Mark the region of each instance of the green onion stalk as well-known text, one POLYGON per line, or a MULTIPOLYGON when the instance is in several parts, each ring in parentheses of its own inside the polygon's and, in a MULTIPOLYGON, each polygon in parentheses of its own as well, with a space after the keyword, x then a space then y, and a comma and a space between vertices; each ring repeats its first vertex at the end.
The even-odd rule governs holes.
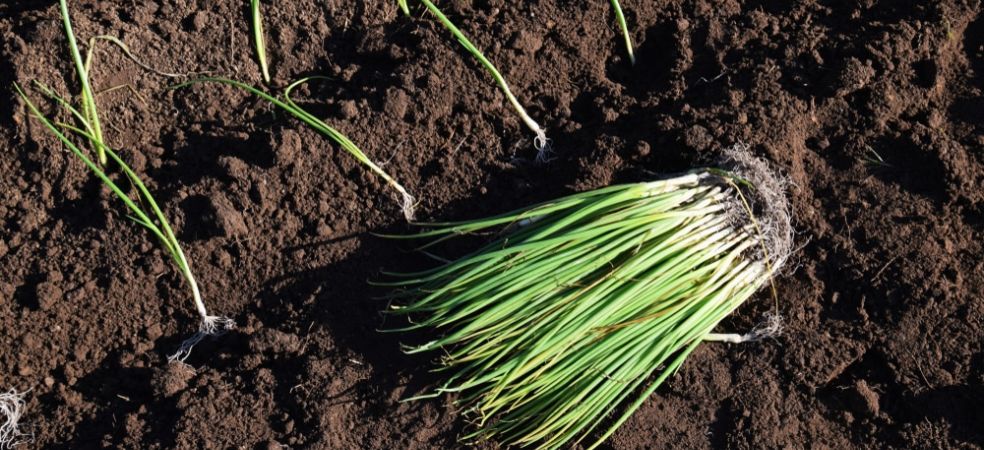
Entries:
MULTIPOLYGON (((537 151, 536 161, 541 164, 550 161, 552 153, 551 142, 546 135, 546 130, 537 123, 527 112, 520 101, 513 93, 505 78, 495 66, 441 10, 430 0, 419 0, 429 12, 433 14, 438 20, 459 42, 469 53, 473 55, 493 78, 511 105, 520 117, 522 121, 534 134, 534 147, 537 151)), ((398 0, 398 4, 401 10, 409 17, 410 12, 407 0, 398 0)))
POLYGON ((234 80, 223 78, 209 77, 201 78, 177 85, 175 89, 182 88, 201 83, 217 83, 235 87, 250 93, 266 101, 291 115, 340 146, 360 163, 385 181, 393 189, 398 193, 401 199, 401 209, 405 219, 409 222, 413 220, 417 200, 406 188, 378 164, 374 162, 347 136, 296 103, 292 99, 291 94, 296 87, 315 79, 329 79, 322 76, 311 76, 294 81, 285 88, 281 98, 245 83, 234 80))
MULTIPOLYGON (((103 141, 103 135, 94 95, 89 78, 89 68, 82 58, 73 29, 68 8, 67 0, 60 0, 60 9, 69 47, 81 88, 81 106, 83 119, 89 123, 93 137, 99 141, 103 141)), ((96 156, 100 165, 104 165, 108 162, 105 153, 102 149, 96 149, 96 156)))
POLYGON ((618 1, 619 0, 611 0, 612 7, 617 21, 623 36, 624 44, 631 64, 634 65, 636 61, 634 53, 634 48, 626 20, 622 9, 618 1))
POLYGON ((251 22, 253 34, 254 45, 256 50, 257 56, 264 82, 268 84, 271 82, 266 54, 263 26, 263 20, 260 8, 260 0, 251 0, 251 22))
POLYGON ((682 363, 702 341, 749 342, 778 333, 779 316, 743 335, 713 333, 719 323, 772 280, 789 257, 793 235, 784 180, 763 161, 752 157, 742 147, 726 151, 725 169, 705 169, 655 181, 617 185, 576 194, 491 218, 431 225, 424 231, 402 239, 431 239, 421 250, 455 236, 497 231, 496 237, 481 248, 433 269, 412 273, 383 272, 390 279, 376 284, 392 287, 390 314, 408 317, 410 325, 385 331, 427 330, 438 337, 427 343, 405 347, 407 354, 441 352, 437 369, 446 378, 436 389, 411 399, 431 398, 452 392, 476 426, 461 439, 470 443, 492 439, 504 444, 549 449, 568 448, 590 437, 592 449, 603 443, 682 363))

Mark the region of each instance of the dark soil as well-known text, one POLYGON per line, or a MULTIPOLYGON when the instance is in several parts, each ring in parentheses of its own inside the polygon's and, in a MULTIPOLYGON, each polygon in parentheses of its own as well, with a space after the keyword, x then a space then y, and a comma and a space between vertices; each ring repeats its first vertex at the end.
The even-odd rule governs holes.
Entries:
MULTIPOLYGON (((723 148, 742 141, 790 174, 799 233, 798 269, 777 281, 787 332, 775 340, 739 346, 706 343, 615 435, 604 448, 981 448, 984 444, 984 21, 980 0, 908 1, 622 0, 638 46, 638 65, 628 66, 608 1, 441 1, 441 6, 499 66, 556 144, 557 160, 543 168, 532 164, 531 138, 486 73, 428 15, 401 16, 394 1, 279 1, 264 12, 275 86, 312 73, 332 76, 298 92, 303 103, 343 131, 419 196, 421 219, 470 219, 569 193, 709 164, 723 148)), ((165 361, 197 324, 183 281, 147 233, 126 219, 120 203, 26 113, 11 84, 40 80, 63 92, 79 92, 55 2, 23 0, 0 4, 0 217, 0 389, 30 390, 25 420, 39 448, 239 448, 422 449, 458 447, 455 438, 465 427, 449 400, 398 403, 437 380, 426 369, 435 355, 404 356, 397 336, 379 333, 382 292, 365 284, 382 268, 418 269, 431 262, 371 233, 408 231, 391 191, 338 147, 255 98, 216 84, 168 91, 174 81, 146 72, 110 46, 102 46, 92 71, 96 90, 127 86, 98 96, 107 137, 144 177, 178 230, 212 310, 236 318, 239 329, 197 347, 184 368, 165 361)), ((259 84, 244 1, 89 1, 71 2, 77 35, 112 34, 124 40, 141 59, 162 70, 223 75, 259 84)), ((742 308, 724 328, 746 330, 773 306, 765 295, 742 308)))

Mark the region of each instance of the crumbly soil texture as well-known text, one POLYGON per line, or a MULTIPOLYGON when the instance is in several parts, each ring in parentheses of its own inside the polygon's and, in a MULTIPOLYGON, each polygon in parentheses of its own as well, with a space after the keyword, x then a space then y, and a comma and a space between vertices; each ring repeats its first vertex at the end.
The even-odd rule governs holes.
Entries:
MULTIPOLYGON (((630 66, 608 1, 441 0, 438 4, 500 68, 531 115, 547 129, 556 152, 550 165, 533 164, 532 137, 483 68, 414 0, 411 17, 402 16, 395 1, 287 0, 263 3, 273 92, 301 76, 324 75, 294 92, 298 102, 342 131, 419 197, 419 220, 456 220, 490 215, 578 191, 711 165, 725 148, 741 142, 790 176, 798 246, 791 268, 775 281, 778 303, 763 293, 722 324, 720 332, 748 330, 776 307, 786 321, 781 337, 744 345, 703 344, 602 448, 979 448, 984 446, 984 18, 980 0, 904 1, 876 0, 622 0, 639 60, 630 66)), ((470 428, 451 398, 401 403, 440 381, 429 369, 441 355, 403 355, 399 343, 428 339, 427 333, 405 336, 377 331, 398 322, 383 315, 385 291, 366 284, 384 270, 422 270, 436 262, 378 234, 410 232, 392 190, 337 146, 300 123, 242 91, 214 84, 168 89, 182 80, 146 71, 106 42, 98 44, 91 72, 106 138, 147 182, 182 241, 211 311, 235 318, 237 329, 197 346, 185 365, 168 364, 167 358, 198 326, 189 294, 174 266, 149 234, 127 218, 122 204, 28 114, 12 87, 40 81, 65 94, 79 93, 57 5, 53 0, 20 0, 0 3, 0 304, 0 389, 28 391, 23 426, 34 438, 21 448, 458 449, 458 438, 470 428)), ((118 36, 143 63, 164 72, 224 76, 263 86, 251 41, 248 2, 222 0, 84 1, 69 2, 83 52, 94 35, 118 36)), ((445 257, 463 253, 475 241, 442 247, 445 257)), ((43 101, 45 111, 64 121, 72 119, 43 101)))

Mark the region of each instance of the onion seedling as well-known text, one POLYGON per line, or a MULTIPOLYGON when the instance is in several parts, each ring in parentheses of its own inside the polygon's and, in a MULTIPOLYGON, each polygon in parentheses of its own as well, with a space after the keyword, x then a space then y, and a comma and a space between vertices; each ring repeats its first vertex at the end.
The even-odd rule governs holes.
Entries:
MULTIPOLYGON (((449 30, 452 34, 467 51, 473 55, 494 79, 506 97, 509 102, 519 115, 524 124, 535 134, 534 145, 538 152, 536 160, 541 163, 549 161, 551 153, 550 141, 547 137, 545 129, 530 117, 523 106, 512 92, 508 84, 502 74, 464 34, 460 29, 429 0, 419 0, 430 12, 434 14, 442 25, 449 30)), ((406 0, 398 0, 398 4, 405 14, 409 16, 409 8, 406 0)))
POLYGON ((628 56, 632 65, 635 65, 635 59, 633 45, 626 21, 624 14, 618 0, 611 0, 611 2, 617 21, 622 32, 628 56))
POLYGON ((254 42, 263 78, 265 83, 269 84, 271 80, 270 77, 267 63, 264 39, 264 34, 259 0, 251 0, 251 14, 254 42))
POLYGON ((32 114, 103 182, 127 207, 130 213, 128 217, 151 232, 168 252, 191 290, 193 302, 201 319, 198 332, 182 343, 178 351, 169 357, 170 361, 185 361, 194 346, 206 336, 220 334, 234 327, 234 322, 228 318, 208 314, 190 264, 169 223, 155 200, 139 177, 106 142, 100 126, 98 110, 89 79, 91 64, 97 40, 106 40, 120 47, 129 58, 142 67, 164 76, 179 76, 152 69, 135 58, 126 45, 117 38, 109 36, 97 36, 91 40, 86 59, 82 59, 72 27, 66 0, 60 0, 62 17, 77 75, 82 86, 81 107, 77 108, 66 99, 41 83, 36 83, 40 90, 70 113, 79 122, 77 126, 52 120, 44 115, 20 86, 15 83, 14 87, 32 114), (137 200, 132 199, 109 175, 103 168, 111 158, 137 191, 137 200), (96 156, 95 163, 82 148, 69 139, 69 135, 75 135, 85 141, 96 156))
POLYGON ((169 223, 154 198, 139 177, 125 162, 121 157, 94 133, 94 127, 77 108, 73 107, 67 100, 53 92, 50 88, 38 83, 40 89, 74 116, 82 125, 81 127, 54 121, 45 116, 31 100, 19 85, 14 85, 16 91, 24 101, 32 114, 80 160, 88 167, 91 172, 125 204, 130 213, 128 217, 151 232, 168 252, 191 290, 193 301, 201 320, 198 333, 183 342, 177 353, 168 358, 172 361, 184 361, 194 346, 206 336, 220 334, 234 327, 234 322, 229 318, 210 315, 207 311, 189 261, 186 256, 169 223), (137 190, 138 200, 134 201, 109 175, 100 165, 90 159, 86 152, 69 138, 70 134, 77 135, 90 144, 93 150, 99 149, 113 161, 122 171, 126 178, 137 190))
POLYGON ((400 194, 402 201, 401 208, 406 220, 412 221, 417 200, 404 187, 372 160, 353 142, 345 135, 295 103, 290 96, 291 92, 298 86, 311 80, 326 77, 307 77, 291 83, 284 91, 282 100, 270 94, 245 83, 229 79, 209 77, 195 80, 176 86, 176 88, 185 87, 192 84, 206 82, 214 82, 233 86, 247 91, 271 103, 295 117, 338 144, 360 162, 382 178, 400 194))
POLYGON ((32 437, 30 433, 25 432, 20 429, 19 422, 25 405, 24 398, 25 392, 20 393, 12 389, 5 393, 0 393, 0 450, 12 449, 20 444, 30 441, 32 437))
POLYGON ((617 185, 577 194, 486 219, 431 225, 432 229, 405 238, 426 238, 441 241, 460 235, 500 230, 490 244, 434 269, 413 273, 383 273, 396 279, 376 284, 393 287, 391 313, 408 316, 411 325, 391 331, 430 330, 439 334, 436 340, 404 349, 408 354, 441 351, 439 372, 446 373, 445 383, 416 399, 454 393, 478 428, 463 438, 471 442, 494 439, 504 444, 548 449, 569 448, 591 436, 594 449, 614 432, 683 362, 702 341, 746 342, 770 335, 776 327, 760 328, 744 336, 712 333, 716 325, 771 280, 787 259, 792 243, 792 230, 784 182, 765 162, 738 150, 728 151, 727 170, 705 169, 651 182, 617 185), (618 408, 621 412, 612 423, 605 419, 618 408))

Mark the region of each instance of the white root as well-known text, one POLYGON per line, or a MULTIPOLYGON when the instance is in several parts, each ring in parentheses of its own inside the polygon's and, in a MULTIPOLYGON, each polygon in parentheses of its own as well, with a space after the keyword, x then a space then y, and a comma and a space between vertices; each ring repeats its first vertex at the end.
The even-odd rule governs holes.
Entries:
POLYGON ((217 336, 235 328, 235 322, 230 318, 218 316, 204 316, 198 332, 191 337, 183 341, 177 352, 168 357, 169 363, 183 363, 187 359, 195 345, 207 336, 217 336))
POLYGON ((235 328, 235 323, 232 319, 225 317, 209 315, 207 311, 197 283, 191 270, 190 264, 185 256, 183 251, 180 246, 176 246, 182 271, 192 290, 194 302, 198 313, 202 320, 197 333, 182 343, 177 352, 168 358, 169 362, 183 362, 189 356, 192 349, 197 344, 206 336, 215 336, 223 334, 227 331, 235 328))
POLYGON ((723 152, 724 159, 722 166, 751 184, 753 188, 748 190, 742 189, 746 203, 735 206, 736 215, 745 216, 740 221, 744 223, 753 223, 762 242, 762 255, 756 255, 756 259, 766 261, 772 276, 780 273, 793 253, 794 245, 794 228, 792 224, 792 208, 786 196, 790 183, 788 179, 764 160, 753 155, 746 144, 739 143, 723 152))
POLYGON ((5 393, 0 393, 0 450, 7 450, 32 440, 33 435, 20 429, 18 423, 21 417, 25 405, 24 398, 26 391, 18 393, 16 390, 12 389, 5 393))
MULTIPOLYGON (((746 145, 740 143, 724 151, 723 167, 738 176, 740 180, 748 183, 750 187, 734 185, 740 198, 731 205, 732 215, 736 226, 755 237, 756 245, 749 248, 751 252, 745 257, 763 266, 761 272, 770 278, 780 274, 792 254, 794 245, 791 206, 786 196, 789 184, 788 179, 762 159, 753 156, 746 145)), ((764 315, 763 321, 745 334, 727 333, 708 333, 703 340, 740 344, 778 336, 783 330, 783 317, 777 313, 769 312, 764 315)))
POLYGON ((723 342, 727 343, 738 344, 758 341, 764 339, 777 337, 782 333, 783 327, 783 319, 781 315, 769 312, 765 313, 762 321, 751 330, 745 334, 729 333, 725 334, 719 333, 709 333, 704 338, 705 341, 723 342))
POLYGON ((538 151, 534 161, 539 164, 545 164, 550 162, 554 159, 553 154, 554 154, 551 140, 546 137, 545 130, 536 125, 534 129, 536 136, 534 139, 534 148, 538 151))
POLYGON ((414 197, 405 190, 400 187, 400 192, 402 197, 401 208, 405 218, 409 222, 414 221, 415 209, 417 201, 414 197))

